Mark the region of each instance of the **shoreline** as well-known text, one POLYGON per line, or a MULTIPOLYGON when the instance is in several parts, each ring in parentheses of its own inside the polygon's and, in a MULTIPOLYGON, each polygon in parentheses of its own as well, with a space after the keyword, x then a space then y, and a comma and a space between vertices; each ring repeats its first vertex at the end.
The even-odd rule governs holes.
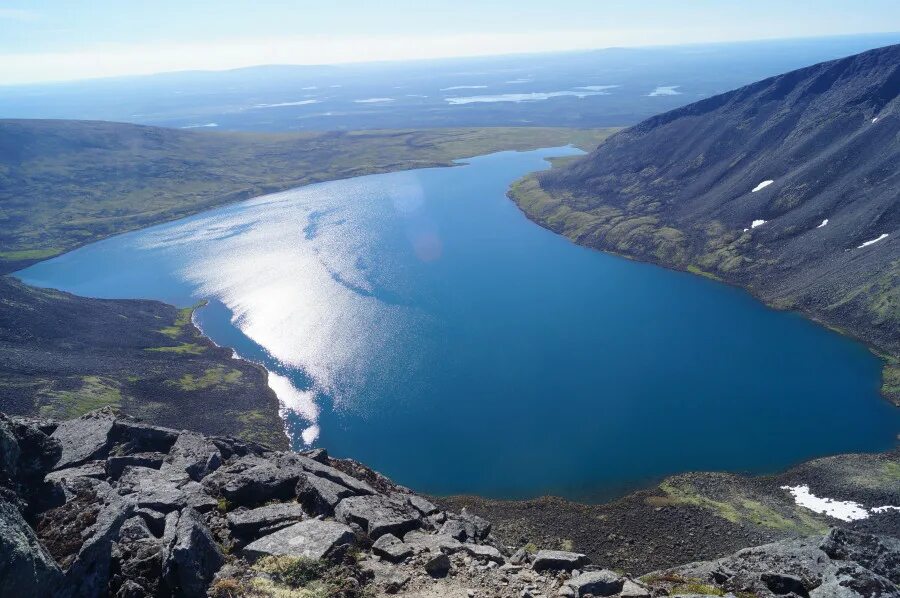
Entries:
POLYGON ((524 207, 523 203, 529 194, 539 194, 546 197, 552 197, 539 186, 522 191, 521 187, 525 182, 537 181, 534 172, 513 182, 507 190, 506 196, 530 222, 565 238, 576 245, 632 261, 653 265, 669 270, 706 278, 742 290, 768 308, 780 312, 795 313, 801 317, 835 333, 857 342, 882 361, 880 393, 882 398, 900 409, 900 355, 891 354, 891 350, 836 324, 828 322, 811 312, 798 308, 791 308, 779 305, 762 297, 755 289, 733 280, 729 280, 691 265, 683 267, 659 260, 645 259, 619 252, 609 248, 604 248, 583 244, 569 235, 545 223, 542 217, 524 207))

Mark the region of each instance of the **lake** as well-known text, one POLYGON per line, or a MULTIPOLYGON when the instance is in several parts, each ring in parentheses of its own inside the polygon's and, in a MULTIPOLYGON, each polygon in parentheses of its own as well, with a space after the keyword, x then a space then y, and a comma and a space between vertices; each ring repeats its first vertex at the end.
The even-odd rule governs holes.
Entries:
POLYGON ((893 446, 900 427, 900 411, 879 397, 880 363, 865 347, 792 314, 768 309, 744 291, 698 277, 582 248, 530 222, 504 194, 512 180, 547 166, 546 157, 579 153, 568 147, 521 153, 508 152, 475 158, 458 167, 415 170, 330 182, 270 195, 95 243, 16 273, 24 281, 93 297, 154 298, 183 306, 209 299, 195 320, 214 341, 264 365, 285 408, 286 426, 295 446, 325 446, 333 456, 352 457, 421 492, 515 498, 552 494, 595 501, 623 493, 667 474, 692 470, 770 472, 812 457, 842 452, 883 450, 893 446))

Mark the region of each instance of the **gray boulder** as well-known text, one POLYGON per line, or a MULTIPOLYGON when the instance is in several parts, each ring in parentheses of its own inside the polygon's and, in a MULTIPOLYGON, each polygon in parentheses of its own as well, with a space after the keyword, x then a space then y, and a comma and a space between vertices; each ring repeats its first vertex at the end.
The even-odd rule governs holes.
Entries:
POLYGON ((376 539, 383 534, 390 533, 396 536, 400 536, 419 527, 421 523, 418 513, 406 504, 395 501, 382 495, 371 495, 369 496, 355 496, 343 499, 337 506, 335 510, 335 518, 346 524, 355 523, 365 530, 371 538, 376 539))
POLYGON ((441 534, 429 534, 418 531, 411 531, 405 535, 403 539, 405 544, 411 548, 417 554, 427 552, 452 554, 463 550, 463 544, 449 536, 441 534))
POLYGON ((136 453, 128 455, 114 455, 109 457, 106 461, 106 473, 109 478, 116 480, 120 477, 126 466, 132 466, 156 469, 160 468, 165 458, 164 454, 156 452, 146 452, 144 453, 136 453))
POLYGON ((349 527, 338 522, 311 519, 296 524, 261 538, 248 545, 242 550, 242 554, 251 561, 268 555, 304 557, 315 559, 329 558, 355 542, 355 536, 349 527))
POLYGON ((243 509, 231 512, 226 517, 229 527, 234 535, 245 538, 254 538, 272 533, 305 519, 307 516, 300 504, 293 503, 267 505, 253 509, 243 509))
POLYGON ((221 489, 221 495, 231 503, 237 505, 251 507, 259 505, 272 500, 286 500, 294 497, 296 485, 303 472, 295 468, 282 468, 268 464, 257 465, 229 477, 221 489))
POLYGON ((406 498, 407 502, 423 516, 428 516, 437 513, 439 510, 434 504, 422 497, 415 495, 408 495, 406 498))
POLYGON ((461 550, 475 559, 484 562, 488 562, 492 561, 498 564, 504 564, 505 560, 499 550, 493 546, 467 543, 461 545, 461 550))
POLYGON ((276 463, 279 468, 296 468, 323 478, 352 490, 354 494, 361 495, 377 494, 375 490, 367 483, 330 466, 296 453, 283 453, 278 455, 276 463))
POLYGON ((394 563, 398 563, 403 561, 413 555, 413 549, 404 543, 398 538, 391 534, 384 534, 375 541, 372 547, 372 552, 385 560, 394 563))
POLYGON ((581 597, 589 594, 603 597, 612 596, 619 593, 623 589, 624 585, 625 579, 619 575, 609 570, 602 570, 600 571, 583 573, 569 581, 567 583, 575 592, 577 596, 581 597))
POLYGON ((62 450, 60 459, 56 462, 56 469, 62 469, 77 466, 90 460, 101 459, 107 456, 112 441, 111 437, 115 424, 115 415, 110 411, 103 410, 89 413, 77 419, 61 422, 52 435, 60 444, 62 450))
POLYGON ((202 480, 205 476, 214 471, 222 464, 222 456, 217 446, 198 433, 184 431, 179 434, 177 439, 171 448, 165 461, 161 466, 161 470, 185 473, 192 479, 196 481, 202 480))
POLYGON ((491 530, 491 523, 481 517, 470 512, 464 507, 460 513, 459 518, 473 527, 475 531, 475 538, 482 540, 486 539, 491 530))
POLYGON ((836 560, 853 561, 874 572, 889 579, 894 583, 900 585, 900 539, 887 536, 878 536, 834 527, 822 542, 821 549, 832 559, 836 560))
POLYGON ((557 570, 571 571, 582 567, 590 562, 586 555, 578 553, 552 550, 540 550, 535 555, 532 564, 534 571, 557 570))
POLYGON ((301 504, 312 514, 332 515, 336 507, 341 500, 355 494, 353 490, 330 480, 305 471, 300 477, 296 487, 296 494, 301 504))
POLYGON ((452 537, 461 542, 473 540, 477 539, 477 531, 473 523, 459 519, 448 519, 440 529, 438 533, 452 537))
POLYGON ((171 590, 180 595, 193 596, 203 596, 214 575, 225 562, 224 556, 204 522, 199 512, 189 507, 183 510, 178 518, 173 533, 168 529, 170 521, 174 521, 176 517, 167 518, 167 527, 164 539, 169 539, 170 543, 163 548, 163 576, 171 590))
POLYGON ((86 538, 65 574, 66 596, 91 597, 105 595, 109 583, 112 559, 112 549, 124 521, 134 514, 134 506, 131 502, 123 500, 113 492, 109 491, 105 494, 97 497, 105 503, 99 511, 95 523, 82 534, 86 538))
POLYGON ((13 505, 0 499, 0 596, 21 596, 26 597, 51 596, 61 582, 63 575, 53 558, 42 546, 30 526, 25 522, 20 513, 13 505))
POLYGON ((114 453, 121 455, 145 452, 153 452, 168 453, 180 433, 173 429, 150 425, 134 421, 126 417, 121 417, 116 420, 113 432, 113 438, 116 445, 114 453))
POLYGON ((424 568, 429 575, 435 578, 442 578, 447 576, 451 568, 451 562, 448 556, 443 552, 432 557, 425 563, 424 568))
POLYGON ((106 479, 106 465, 104 461, 90 461, 78 466, 62 469, 58 469, 47 474, 45 480, 49 482, 56 482, 65 479, 71 479, 79 477, 85 477, 99 479, 106 479))
POLYGON ((120 494, 125 495, 138 507, 166 513, 189 506, 201 512, 207 512, 217 506, 217 501, 206 493, 202 485, 189 479, 180 472, 169 472, 141 467, 127 466, 120 478, 118 490, 120 494))

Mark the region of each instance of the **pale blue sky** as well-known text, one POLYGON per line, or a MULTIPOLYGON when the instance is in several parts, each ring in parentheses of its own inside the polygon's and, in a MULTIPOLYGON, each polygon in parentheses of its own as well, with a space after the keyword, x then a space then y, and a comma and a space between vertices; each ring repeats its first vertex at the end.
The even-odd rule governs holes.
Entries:
POLYGON ((156 0, 151 2, 68 0, 0 3, 0 78, 6 83, 67 79, 200 68, 219 69, 266 63, 306 64, 508 53, 815 36, 900 30, 900 3, 896 0, 762 0, 746 1, 680 0, 568 0, 556 3, 550 0, 394 0, 256 1, 220 0, 212 1, 156 0))

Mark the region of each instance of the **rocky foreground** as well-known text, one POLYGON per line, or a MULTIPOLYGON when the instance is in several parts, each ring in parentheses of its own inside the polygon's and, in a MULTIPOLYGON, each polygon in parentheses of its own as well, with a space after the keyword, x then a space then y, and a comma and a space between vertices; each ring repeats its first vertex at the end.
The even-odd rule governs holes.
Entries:
POLYGON ((502 544, 492 534, 491 523, 467 511, 449 512, 352 460, 331 459, 324 450, 297 453, 276 451, 260 444, 147 425, 106 409, 66 422, 0 416, 0 596, 216 596, 299 597, 408 595, 413 596, 476 596, 531 597, 709 595, 762 596, 900 596, 900 540, 837 528, 822 536, 778 542, 744 550, 720 560, 695 563, 635 578, 591 564, 585 554, 502 544))

